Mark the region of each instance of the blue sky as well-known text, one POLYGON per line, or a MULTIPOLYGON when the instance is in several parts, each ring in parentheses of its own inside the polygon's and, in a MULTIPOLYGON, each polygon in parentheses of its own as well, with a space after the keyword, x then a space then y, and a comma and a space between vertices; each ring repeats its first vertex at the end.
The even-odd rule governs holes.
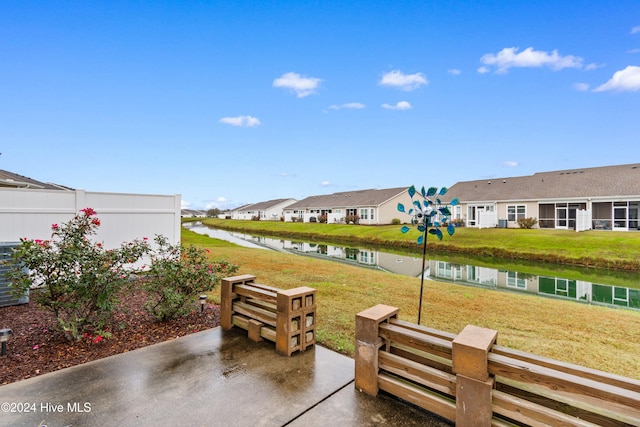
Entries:
POLYGON ((411 186, 450 186, 459 181, 525 175, 543 171, 640 162, 640 4, 637 0, 597 1, 364 1, 360 2, 208 1, 31 1, 3 0, 0 7, 0 168, 41 180, 93 191, 182 195, 183 205, 194 208, 229 207, 279 198, 295 198, 360 189, 411 186))

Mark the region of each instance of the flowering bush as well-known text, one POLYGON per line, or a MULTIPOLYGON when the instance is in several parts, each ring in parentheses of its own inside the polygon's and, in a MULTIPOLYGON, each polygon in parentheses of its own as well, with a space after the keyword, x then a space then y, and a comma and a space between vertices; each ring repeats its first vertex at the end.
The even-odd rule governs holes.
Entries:
POLYGON ((135 270, 133 265, 149 250, 146 242, 137 240, 112 250, 106 250, 101 243, 90 240, 89 235, 95 235, 100 222, 92 208, 85 208, 65 225, 52 224, 51 240, 31 240, 23 238, 13 254, 14 266, 8 274, 12 281, 15 294, 22 295, 33 287, 32 298, 39 304, 54 313, 59 328, 64 331, 66 338, 80 340, 86 331, 100 333, 110 318, 118 304, 118 294, 135 270))
POLYGON ((151 262, 147 275, 143 281, 143 288, 149 296, 144 308, 162 322, 188 313, 192 310, 193 304, 199 294, 210 291, 219 284, 222 278, 231 275, 237 271, 238 267, 225 261, 212 261, 207 257, 208 250, 199 249, 192 246, 187 248, 182 246, 169 244, 166 238, 162 236, 156 236, 157 249, 150 253, 151 262))

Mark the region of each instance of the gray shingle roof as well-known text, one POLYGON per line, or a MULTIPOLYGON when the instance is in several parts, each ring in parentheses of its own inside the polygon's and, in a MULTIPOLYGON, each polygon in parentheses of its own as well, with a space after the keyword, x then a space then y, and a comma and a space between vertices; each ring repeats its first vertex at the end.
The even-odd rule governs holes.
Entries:
POLYGON ((530 176, 499 178, 471 181, 459 182, 452 186, 442 199, 448 201, 456 197, 463 203, 477 201, 534 200, 565 198, 627 196, 640 196, 640 164, 634 164, 565 170, 536 173, 530 176))
POLYGON ((288 200, 294 200, 289 198, 284 198, 280 199, 275 199, 273 200, 243 205, 233 210, 239 212, 250 211, 262 211, 267 210, 284 202, 288 200))
POLYGON ((73 190, 71 188, 50 183, 41 182, 18 174, 3 170, 0 170, 0 187, 22 188, 37 189, 69 190, 73 190))
POLYGON ((342 192, 325 195, 310 196, 287 207, 287 209, 326 208, 337 208, 367 206, 378 206, 403 192, 407 191, 408 187, 398 187, 400 188, 357 190, 358 191, 342 192))

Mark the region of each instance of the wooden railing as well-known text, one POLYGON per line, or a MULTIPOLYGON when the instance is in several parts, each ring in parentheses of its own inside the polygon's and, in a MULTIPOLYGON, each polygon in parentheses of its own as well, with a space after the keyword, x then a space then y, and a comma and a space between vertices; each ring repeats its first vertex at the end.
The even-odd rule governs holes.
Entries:
POLYGON ((288 356, 297 351, 303 351, 316 343, 316 290, 308 287, 303 287, 287 290, 283 290, 265 285, 255 283, 256 276, 251 275, 242 275, 222 279, 221 294, 221 327, 226 330, 235 326, 247 330, 249 338, 255 341, 266 339, 276 343, 276 351, 280 354, 288 356))
POLYGON ((611 374, 518 351, 497 345, 497 331, 468 325, 458 336, 397 319, 398 308, 379 304, 356 315, 355 388, 374 396, 381 390, 396 396, 463 426, 557 425, 568 426, 640 426, 640 381, 611 374))

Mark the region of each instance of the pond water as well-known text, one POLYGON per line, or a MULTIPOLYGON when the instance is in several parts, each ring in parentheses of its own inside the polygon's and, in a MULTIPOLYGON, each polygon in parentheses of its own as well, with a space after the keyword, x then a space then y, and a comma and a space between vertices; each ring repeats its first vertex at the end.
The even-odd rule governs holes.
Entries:
MULTIPOLYGON (((442 281, 469 286, 474 286, 503 291, 519 292, 591 304, 640 310, 640 275, 629 273, 595 272, 587 269, 572 268, 573 274, 560 275, 550 268, 546 270, 538 264, 535 269, 542 272, 534 274, 524 272, 513 265, 496 265, 493 259, 490 267, 476 259, 457 257, 453 260, 445 255, 437 255, 437 258, 429 258, 425 269, 425 279, 442 281)), ((376 249, 349 247, 342 244, 323 244, 312 242, 254 235, 217 229, 205 226, 198 222, 182 224, 183 226, 195 232, 248 247, 273 250, 299 255, 310 256, 413 277, 421 277, 422 261, 421 255, 394 253, 376 249)))

